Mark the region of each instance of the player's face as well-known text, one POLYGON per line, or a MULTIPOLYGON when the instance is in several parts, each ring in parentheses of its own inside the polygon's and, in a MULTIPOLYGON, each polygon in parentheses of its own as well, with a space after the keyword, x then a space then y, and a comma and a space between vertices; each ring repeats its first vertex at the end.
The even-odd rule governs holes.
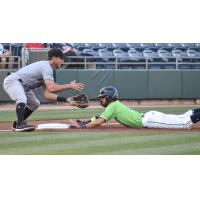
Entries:
POLYGON ((60 58, 58 56, 56 59, 56 67, 59 68, 60 68, 61 64, 65 63, 63 62, 65 61, 60 58))
POLYGON ((65 61, 58 57, 53 57, 52 60, 53 67, 54 65, 56 68, 60 68, 61 64, 65 63, 63 62, 65 61))
POLYGON ((107 107, 108 103, 107 98, 106 97, 102 97, 101 99, 100 97, 100 103, 103 107, 107 107))

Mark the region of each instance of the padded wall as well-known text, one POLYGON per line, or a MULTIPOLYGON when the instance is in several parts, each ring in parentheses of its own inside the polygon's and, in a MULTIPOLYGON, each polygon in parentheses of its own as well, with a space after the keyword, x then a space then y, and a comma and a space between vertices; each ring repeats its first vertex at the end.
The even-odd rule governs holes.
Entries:
MULTIPOLYGON (((200 81, 200 70, 192 71, 186 70, 182 71, 178 70, 169 70, 165 71, 159 70, 151 70, 147 71, 139 70, 70 70, 60 69, 55 72, 56 83, 62 83, 60 84, 69 83, 74 80, 81 82, 85 84, 85 88, 83 92, 86 92, 91 99, 95 99, 98 94, 100 89, 105 86, 111 85, 116 86, 119 92, 120 99, 182 99, 200 99, 200 93, 199 89, 200 81)), ((10 99, 3 89, 3 81, 7 73, 6 71, 0 71, 0 102, 10 101, 10 99)), ((59 93, 65 96, 71 96, 77 94, 78 92, 71 90, 59 93)), ((39 95, 43 103, 47 100, 42 99, 43 95, 39 95)))

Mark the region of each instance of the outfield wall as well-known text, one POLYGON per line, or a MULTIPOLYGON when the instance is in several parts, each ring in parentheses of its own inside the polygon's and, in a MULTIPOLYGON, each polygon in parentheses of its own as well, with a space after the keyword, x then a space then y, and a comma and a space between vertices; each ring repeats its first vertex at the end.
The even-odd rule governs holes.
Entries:
MULTIPOLYGON (((56 82, 61 84, 68 83, 74 80, 81 82, 85 84, 85 88, 84 92, 86 92, 90 99, 95 99, 100 89, 105 86, 112 85, 118 88, 120 99, 138 99, 136 100, 143 99, 200 99, 200 88, 199 90, 200 82, 200 70, 183 70, 185 71, 177 70, 122 70, 70 70, 60 69, 56 71, 55 76, 56 82)), ((0 71, 0 83, 1 81, 0 92, 1 96, 0 101, 5 102, 10 101, 10 99, 4 91, 2 86, 3 80, 6 76, 7 72, 5 71, 0 71)), ((66 96, 70 96, 76 94, 76 92, 68 90, 70 91, 59 93, 66 96)), ((42 101, 44 102, 43 98, 40 91, 41 90, 37 90, 37 94, 42 101)))

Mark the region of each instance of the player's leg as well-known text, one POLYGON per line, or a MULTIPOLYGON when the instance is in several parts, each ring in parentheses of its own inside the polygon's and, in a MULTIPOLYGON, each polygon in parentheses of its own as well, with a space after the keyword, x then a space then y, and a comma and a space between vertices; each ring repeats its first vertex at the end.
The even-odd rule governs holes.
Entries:
POLYGON ((174 129, 190 129, 193 124, 193 123, 190 116, 183 117, 179 115, 167 114, 161 112, 155 111, 151 111, 146 113, 145 113, 143 118, 142 121, 144 126, 150 128, 157 128, 174 129))
POLYGON ((26 119, 40 106, 40 102, 37 98, 32 90, 28 91, 30 92, 26 92, 27 102, 27 106, 25 108, 24 119, 26 119))
POLYGON ((5 90, 12 100, 16 102, 16 110, 17 120, 18 121, 14 122, 14 127, 13 127, 15 131, 30 131, 34 130, 34 127, 32 126, 27 125, 24 121, 24 117, 25 109, 27 101, 27 98, 23 87, 20 81, 16 80, 13 80, 8 83, 10 84, 4 84, 4 88, 5 90))

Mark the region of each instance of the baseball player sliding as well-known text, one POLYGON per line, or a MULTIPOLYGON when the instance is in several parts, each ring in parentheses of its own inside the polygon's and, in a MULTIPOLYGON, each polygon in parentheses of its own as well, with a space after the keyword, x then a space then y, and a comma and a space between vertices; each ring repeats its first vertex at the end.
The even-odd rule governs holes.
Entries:
POLYGON ((34 131, 35 127, 27 124, 25 121, 40 105, 39 101, 36 97, 32 90, 41 86, 43 86, 44 90, 44 96, 47 100, 51 101, 66 102, 70 103, 72 105, 77 105, 69 101, 74 98, 61 97, 54 93, 70 89, 81 91, 84 87, 84 84, 73 81, 68 84, 58 84, 54 82, 53 71, 54 69, 59 68, 62 63, 64 63, 64 56, 63 52, 59 49, 50 49, 48 53, 48 61, 39 61, 26 66, 20 69, 16 72, 11 74, 5 78, 3 85, 5 91, 16 104, 17 121, 14 121, 13 126, 13 130, 18 132, 27 131, 34 131))
POLYGON ((75 121, 71 120, 72 123, 75 128, 91 128, 99 126, 105 122, 114 119, 124 126, 128 127, 143 128, 141 127, 150 128, 154 128, 177 129, 191 129, 192 125, 200 121, 200 108, 192 110, 190 110, 185 113, 180 115, 168 114, 156 111, 151 111, 144 113, 140 113, 134 110, 129 109, 128 107, 121 103, 118 99, 118 92, 116 88, 112 86, 108 86, 101 89, 99 94, 97 98, 100 99, 100 104, 104 107, 106 107, 105 111, 99 116, 91 118, 90 120, 84 121, 79 120, 75 121))

